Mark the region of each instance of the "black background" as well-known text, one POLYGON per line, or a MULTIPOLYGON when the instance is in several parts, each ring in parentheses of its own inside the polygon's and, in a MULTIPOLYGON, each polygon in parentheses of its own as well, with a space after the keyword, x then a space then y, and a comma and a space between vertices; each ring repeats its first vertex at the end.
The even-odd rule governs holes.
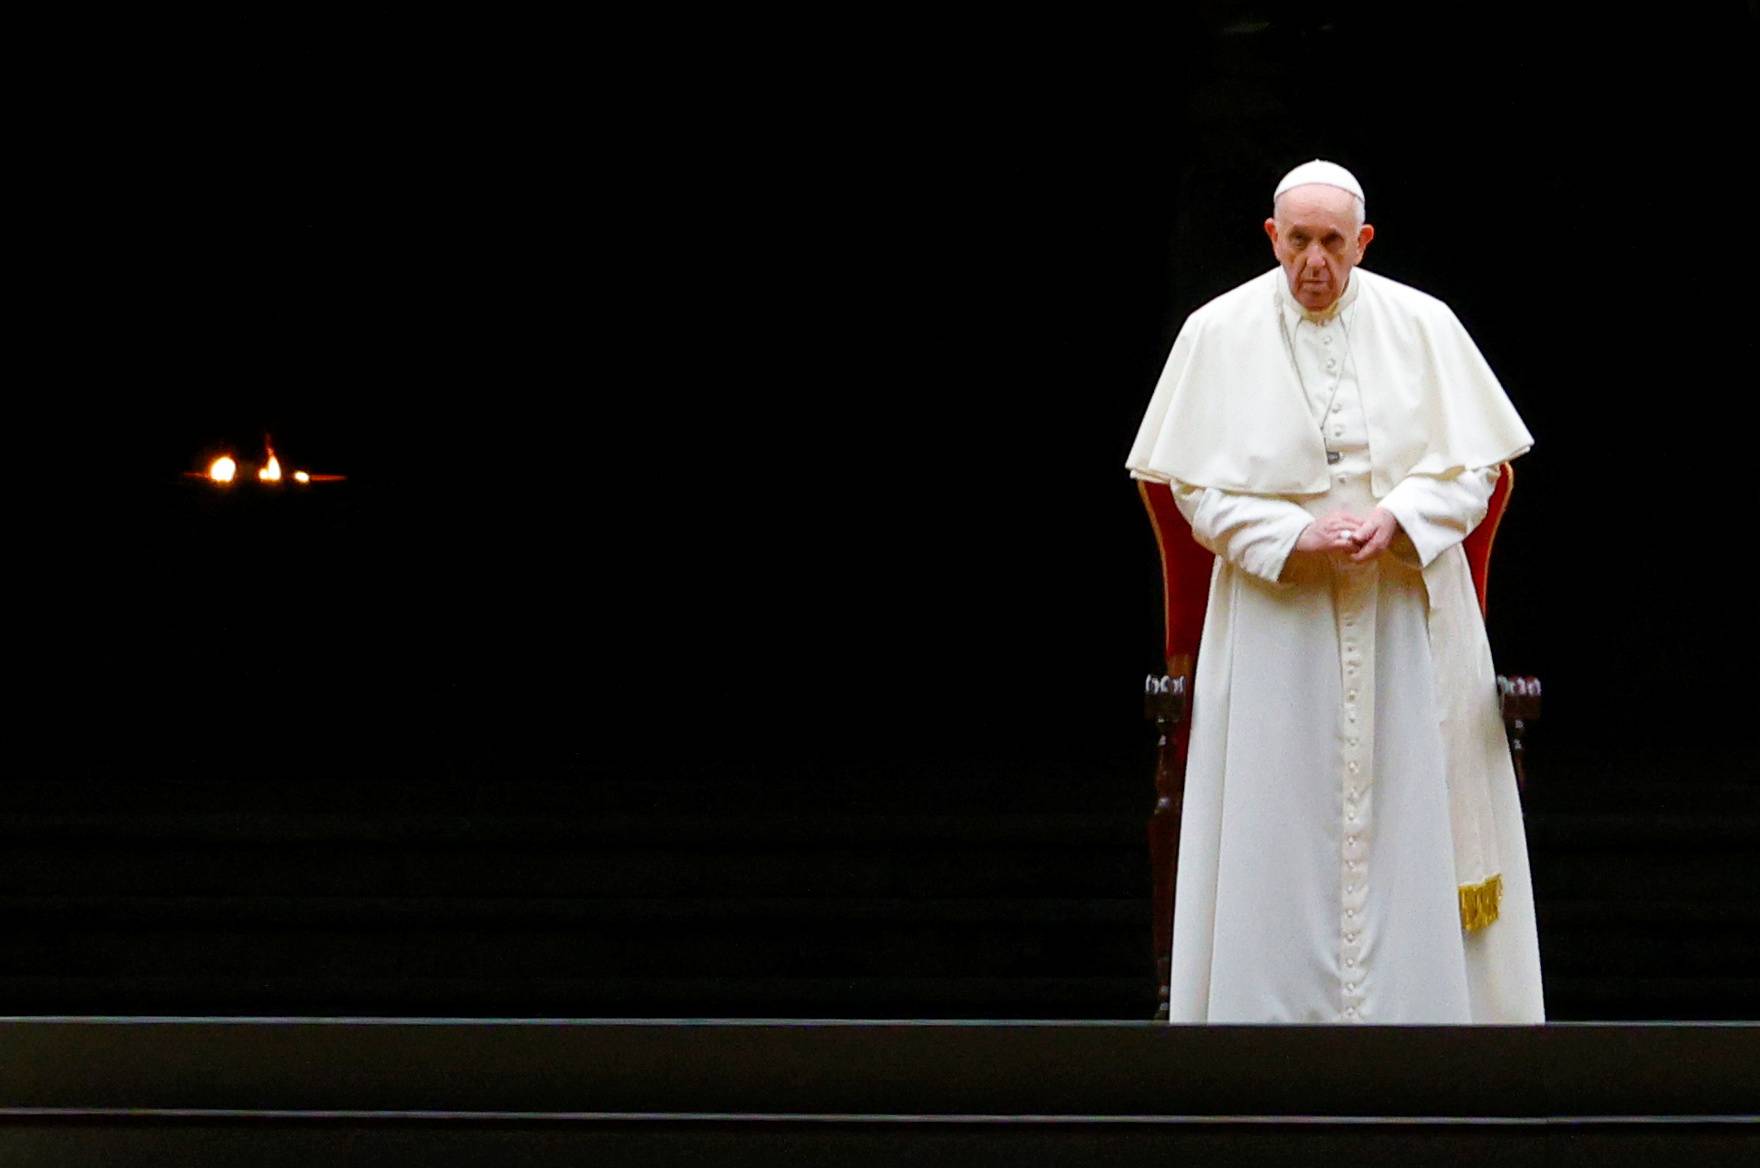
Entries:
POLYGON ((740 766, 760 803, 767 764, 816 767, 830 798, 892 764, 941 775, 951 791, 976 761, 1075 778, 1095 807, 1147 806, 1140 677, 1158 665, 1159 599, 1153 541, 1122 462, 1175 331, 1186 312, 1272 263, 1260 225, 1280 174, 1317 155, 1356 172, 1378 231, 1367 266, 1446 299, 1479 343, 1536 437, 1499 543, 1490 629, 1500 668, 1543 675, 1549 703, 1535 758, 1587 802, 1610 774, 1641 784, 1664 811, 1690 786, 1754 782, 1750 498, 1753 305, 1751 6, 1679 5, 1640 24, 1539 14, 1372 17, 1356 9, 1216 3, 1171 18, 953 24, 892 16, 626 24, 91 29, 60 43, 32 115, 31 209, 13 223, 25 272, 10 440, 19 475, 17 774, 134 790, 197 779, 291 790, 306 782, 403 792, 522 767, 607 775, 740 766), (183 476, 223 449, 252 462, 267 431, 287 465, 349 475, 346 483, 223 492, 183 476))

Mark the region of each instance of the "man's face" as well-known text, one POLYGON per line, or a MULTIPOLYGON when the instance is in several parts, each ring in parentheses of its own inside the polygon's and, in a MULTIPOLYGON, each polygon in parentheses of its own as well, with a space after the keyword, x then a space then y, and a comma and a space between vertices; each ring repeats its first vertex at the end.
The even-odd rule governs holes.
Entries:
POLYGON ((1277 203, 1274 217, 1265 221, 1265 229, 1273 244, 1274 252, 1286 275, 1292 295, 1311 312, 1325 310, 1344 293, 1351 269, 1360 261, 1374 233, 1372 226, 1355 224, 1355 199, 1349 192, 1331 186, 1312 184, 1287 190, 1277 203))

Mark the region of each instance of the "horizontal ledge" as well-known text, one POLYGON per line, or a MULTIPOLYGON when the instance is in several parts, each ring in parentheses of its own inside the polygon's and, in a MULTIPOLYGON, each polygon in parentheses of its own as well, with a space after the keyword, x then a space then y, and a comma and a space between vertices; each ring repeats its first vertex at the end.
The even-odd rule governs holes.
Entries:
POLYGON ((1433 1116, 1557 1120, 1733 1117, 1753 1112, 1751 1084, 1760 1074, 1760 1027, 1745 1023, 1510 1026, 1174 1026, 1152 1023, 1065 1023, 643 1020, 282 1018, 83 1018, 0 1018, 0 1110, 11 1112, 421 1113, 503 1115, 770 1115, 794 1119, 842 1116, 1128 1118, 1326 1116, 1420 1119, 1433 1116))
POLYGON ((1407 1116, 1385 1115, 1337 1116, 1307 1115, 1103 1115, 895 1114, 873 1113, 839 1114, 758 1113, 446 1111, 255 1111, 212 1109, 42 1109, 0 1108, 0 1119, 205 1119, 437 1121, 455 1122, 712 1123, 733 1122, 763 1124, 831 1123, 962 1125, 1009 1124, 1140 1124, 1288 1126, 1315 1125, 1417 1127, 1479 1125, 1523 1127, 1566 1125, 1576 1126, 1695 1125, 1742 1126, 1760 1125, 1760 1115, 1657 1116, 1407 1116))

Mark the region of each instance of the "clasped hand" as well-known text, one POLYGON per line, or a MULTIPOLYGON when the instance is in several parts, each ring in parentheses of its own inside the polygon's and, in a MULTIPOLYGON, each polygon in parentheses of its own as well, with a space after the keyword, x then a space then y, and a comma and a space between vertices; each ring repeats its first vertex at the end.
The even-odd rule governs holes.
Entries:
POLYGON ((1345 556, 1355 562, 1366 562, 1379 556, 1386 550, 1399 530, 1398 520, 1385 509, 1376 506, 1365 519, 1343 511, 1336 511, 1312 523, 1303 531, 1296 544, 1297 551, 1345 556))

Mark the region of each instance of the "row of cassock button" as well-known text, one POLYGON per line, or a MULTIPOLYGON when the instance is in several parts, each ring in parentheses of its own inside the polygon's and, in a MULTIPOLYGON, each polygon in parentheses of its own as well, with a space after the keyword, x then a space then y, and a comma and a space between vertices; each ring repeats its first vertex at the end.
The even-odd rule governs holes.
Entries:
POLYGON ((1361 914, 1367 886, 1366 867, 1367 849, 1363 841, 1369 815, 1367 761, 1361 745, 1363 734, 1359 703, 1359 686, 1370 684, 1363 674, 1362 635, 1357 626, 1366 591, 1375 587, 1375 574, 1346 570, 1338 581, 1342 629, 1341 646, 1344 669, 1344 733, 1343 770, 1345 820, 1341 955, 1343 990, 1343 1017, 1350 1022, 1360 1020, 1362 993, 1361 949, 1358 943, 1362 925, 1361 914))

